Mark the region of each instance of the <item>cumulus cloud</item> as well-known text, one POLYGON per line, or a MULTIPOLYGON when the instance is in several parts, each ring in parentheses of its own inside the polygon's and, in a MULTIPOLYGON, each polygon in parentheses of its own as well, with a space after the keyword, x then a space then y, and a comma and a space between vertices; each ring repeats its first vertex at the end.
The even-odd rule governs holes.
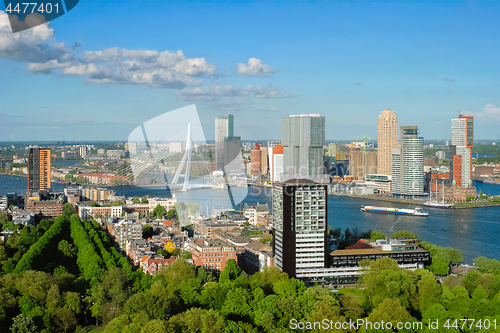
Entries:
POLYGON ((289 98, 296 97, 296 95, 282 92, 271 85, 265 86, 248 86, 243 88, 239 88, 229 85, 224 86, 206 87, 199 87, 192 89, 184 89, 177 91, 177 94, 180 99, 191 102, 204 102, 216 108, 224 109, 228 108, 240 110, 244 104, 248 104, 251 97, 264 99, 279 98, 289 98))
POLYGON ((175 88, 179 89, 188 86, 198 85, 203 82, 201 77, 215 74, 216 66, 209 63, 203 58, 186 58, 181 50, 175 52, 151 50, 130 50, 118 48, 110 48, 99 51, 88 51, 84 53, 83 57, 72 65, 65 68, 62 74, 76 76, 85 76, 87 82, 96 83, 147 85, 154 87, 175 88))
POLYGON ((274 69, 270 66, 262 63, 262 60, 255 58, 250 58, 248 62, 248 64, 238 63, 238 67, 237 74, 241 75, 252 76, 262 75, 263 76, 267 76, 274 73, 274 69))
POLYGON ((76 57, 73 51, 80 49, 81 45, 76 42, 72 47, 68 47, 63 43, 56 43, 53 29, 47 24, 40 25, 31 29, 14 34, 11 30, 8 15, 0 10, 0 57, 16 61, 28 62, 27 68, 29 72, 49 74, 56 69, 62 69, 62 75, 83 76, 87 82, 94 83, 127 84, 180 89, 186 86, 198 85, 202 83, 202 77, 215 74, 216 66, 207 62, 204 58, 186 58, 181 50, 175 52, 151 50, 130 50, 118 48, 111 48, 98 51, 90 51, 84 52, 82 57, 76 57))
POLYGON ((500 107, 492 104, 487 104, 483 109, 483 111, 475 114, 474 116, 480 119, 483 119, 487 121, 496 121, 500 122, 500 107))
POLYGON ((11 60, 32 63, 46 63, 54 60, 59 61, 72 57, 67 51, 63 43, 55 43, 53 29, 47 24, 40 25, 28 30, 13 34, 11 29, 8 16, 5 12, 0 11, 0 58, 5 58, 11 60))

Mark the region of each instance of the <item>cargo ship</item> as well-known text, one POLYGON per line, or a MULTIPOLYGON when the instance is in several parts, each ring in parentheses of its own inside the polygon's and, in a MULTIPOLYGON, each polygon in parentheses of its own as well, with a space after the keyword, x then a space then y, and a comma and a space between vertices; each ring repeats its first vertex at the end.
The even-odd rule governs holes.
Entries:
POLYGON ((363 206, 360 210, 364 212, 379 213, 393 214, 406 215, 424 217, 428 217, 430 213, 424 212, 421 208, 417 207, 414 209, 409 209, 391 208, 387 207, 371 206, 363 206))

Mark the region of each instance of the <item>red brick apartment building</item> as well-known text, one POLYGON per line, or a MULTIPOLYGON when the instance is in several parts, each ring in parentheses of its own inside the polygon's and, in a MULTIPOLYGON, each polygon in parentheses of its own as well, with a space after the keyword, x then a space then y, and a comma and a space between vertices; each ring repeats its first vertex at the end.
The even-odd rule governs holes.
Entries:
POLYGON ((193 242, 190 247, 190 251, 192 254, 192 259, 197 266, 202 266, 206 269, 221 272, 225 267, 226 261, 233 258, 237 263, 237 256, 235 247, 223 241, 215 239, 209 239, 204 241, 201 243, 193 242))

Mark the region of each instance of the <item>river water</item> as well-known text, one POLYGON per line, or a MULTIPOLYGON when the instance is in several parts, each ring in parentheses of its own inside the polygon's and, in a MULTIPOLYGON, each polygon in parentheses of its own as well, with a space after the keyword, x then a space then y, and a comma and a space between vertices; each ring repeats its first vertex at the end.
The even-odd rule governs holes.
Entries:
MULTIPOLYGON (((500 251, 498 247, 500 236, 500 207, 495 207, 468 209, 437 209, 425 208, 431 215, 426 218, 420 217, 365 213, 360 211, 361 205, 373 205, 389 207, 411 208, 415 207, 409 204, 353 198, 338 196, 328 196, 328 224, 334 229, 339 227, 343 230, 357 228, 361 231, 374 230, 382 231, 390 236, 394 231, 403 230, 408 230, 416 234, 418 238, 441 246, 457 248, 463 250, 465 262, 471 265, 474 258, 481 255, 490 258, 500 259, 500 251)), ((194 202, 200 205, 204 213, 213 209, 227 208, 231 207, 231 202, 228 198, 228 191, 217 189, 205 189, 186 192, 175 191, 178 201, 183 202, 194 202)), ((241 204, 237 203, 235 208, 238 209, 246 204, 252 205, 268 203, 271 210, 271 188, 249 186, 247 196, 245 188, 232 188, 232 196, 239 202, 238 198, 243 198, 241 204)), ((124 195, 128 197, 146 195, 160 197, 169 197, 173 194, 166 189, 142 188, 131 186, 113 187, 117 195, 124 195)), ((0 175, 0 196, 10 192, 22 193, 26 191, 27 179, 23 177, 0 175)), ((500 195, 500 185, 476 183, 476 187, 485 194, 500 195)), ((60 184, 53 184, 54 190, 61 190, 66 185, 60 184)))

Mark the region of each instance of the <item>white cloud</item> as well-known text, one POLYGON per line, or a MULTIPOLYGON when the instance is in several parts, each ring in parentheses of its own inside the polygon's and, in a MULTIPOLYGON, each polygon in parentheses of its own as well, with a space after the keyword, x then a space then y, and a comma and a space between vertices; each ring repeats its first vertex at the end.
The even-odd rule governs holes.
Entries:
POLYGON ((475 117, 488 121, 496 121, 500 122, 500 107, 492 104, 487 104, 483 109, 483 111, 478 113, 474 114, 475 117))
POLYGON ((16 61, 20 61, 36 63, 44 63, 56 60, 68 59, 70 56, 66 50, 64 44, 54 42, 54 30, 47 24, 42 24, 31 29, 13 34, 11 28, 8 16, 5 12, 0 11, 0 58, 4 58, 16 61))
POLYGON ((197 85, 203 82, 200 77, 212 75, 216 72, 216 66, 209 63, 203 58, 186 58, 181 50, 175 52, 165 51, 161 52, 154 50, 130 50, 118 48, 111 48, 98 51, 86 51, 82 59, 64 70, 63 75, 79 75, 86 76, 87 82, 98 83, 129 84, 138 85, 148 85, 152 87, 174 88, 179 89, 184 87, 197 85))
POLYGON ((151 50, 130 50, 118 48, 111 48, 98 51, 86 51, 81 58, 75 57, 73 50, 79 47, 72 48, 66 47, 64 43, 55 42, 53 29, 47 24, 43 24, 30 29, 14 34, 11 29, 9 19, 6 13, 0 10, 0 58, 26 62, 28 71, 35 73, 41 73, 50 74, 53 70, 64 68, 62 75, 83 76, 87 82, 96 83, 143 85, 158 87, 180 89, 187 86, 194 86, 203 83, 202 77, 212 75, 216 72, 216 66, 207 62, 204 58, 186 58, 181 50, 175 52, 151 50))
POLYGON ((177 91, 177 94, 180 99, 191 102, 203 102, 213 107, 226 110, 227 109, 238 110, 242 109, 244 104, 251 103, 250 98, 257 98, 267 99, 276 98, 287 98, 296 97, 296 95, 281 92, 277 89, 270 85, 266 86, 252 86, 250 85, 244 88, 239 88, 229 85, 224 86, 206 87, 200 87, 192 89, 184 89, 177 91))
POLYGON ((267 76, 274 73, 274 69, 270 66, 262 63, 262 60, 255 58, 250 58, 248 62, 248 65, 242 63, 238 63, 238 67, 237 74, 241 75, 254 76, 260 75, 265 76, 267 76))

